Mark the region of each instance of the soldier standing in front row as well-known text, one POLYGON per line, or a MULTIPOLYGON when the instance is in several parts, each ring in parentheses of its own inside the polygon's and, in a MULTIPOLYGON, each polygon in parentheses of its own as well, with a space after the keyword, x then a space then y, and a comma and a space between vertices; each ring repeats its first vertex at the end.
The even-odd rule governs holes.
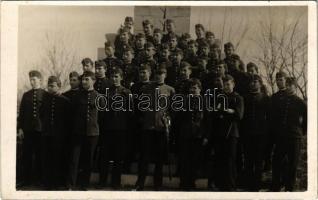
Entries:
MULTIPOLYGON (((77 179, 79 179, 79 185, 81 190, 86 190, 89 184, 90 177, 93 164, 93 158, 96 147, 98 140, 99 133, 98 118, 98 111, 96 105, 96 99, 99 94, 95 89, 94 91, 95 74, 92 72, 88 71, 83 74, 82 79, 82 83, 83 89, 78 91, 78 92, 71 100, 71 112, 73 117, 72 132, 72 139, 71 143, 72 147, 71 154, 70 164, 68 181, 67 185, 70 190, 76 189, 77 179), (82 172, 78 174, 80 166, 79 165, 81 159, 82 166, 82 172)), ((103 102, 100 102, 101 106, 103 106, 103 102)))
POLYGON ((59 188, 58 186, 64 185, 66 180, 64 180, 65 174, 65 169, 64 163, 66 160, 64 156, 67 156, 67 152, 64 151, 67 137, 70 133, 70 101, 64 95, 59 95, 59 91, 61 86, 61 81, 55 76, 50 76, 48 79, 48 92, 50 93, 43 98, 43 104, 40 110, 40 116, 42 120, 43 124, 42 149, 42 163, 43 181, 45 189, 50 190, 59 188))
POLYGON ((79 74, 75 71, 71 71, 73 72, 70 72, 69 76, 70 90, 67 91, 63 93, 63 97, 64 96, 70 99, 73 98, 74 95, 78 92, 80 84, 80 78, 79 74))
POLYGON ((147 174, 148 165, 152 158, 154 158, 155 165, 154 180, 154 184, 155 190, 160 190, 162 186, 163 178, 162 171, 165 158, 165 148, 167 144, 165 131, 166 129, 166 121, 169 115, 168 112, 169 105, 170 99, 175 93, 173 88, 165 84, 164 81, 166 77, 167 71, 163 63, 162 66, 158 67, 155 73, 155 82, 145 86, 141 90, 143 94, 149 96, 151 101, 150 106, 143 104, 138 107, 138 109, 142 109, 141 112, 141 118, 144 122, 142 128, 143 130, 141 134, 141 144, 140 157, 138 169, 138 178, 136 184, 136 190, 143 190, 145 181, 147 174), (159 95, 163 95, 162 98, 158 98, 159 95), (151 156, 153 152, 155 154, 151 156), (165 105, 166 102, 168 105, 165 105))
POLYGON ((39 184, 41 177, 41 137, 43 129, 42 125, 42 121, 40 117, 39 112, 42 106, 44 97, 48 94, 45 90, 41 88, 42 76, 40 72, 35 70, 29 71, 29 78, 32 89, 28 91, 23 94, 20 106, 17 126, 18 130, 18 137, 23 138, 23 145, 22 149, 23 153, 22 161, 23 169, 23 180, 22 185, 27 186, 33 184, 39 184), (34 163, 33 160, 33 155, 34 157, 34 163))
POLYGON ((278 72, 276 75, 276 81, 279 91, 271 97, 270 129, 275 145, 273 156, 272 187, 272 191, 280 191, 282 185, 283 165, 285 161, 284 157, 287 158, 287 167, 285 183, 285 191, 293 191, 295 185, 297 168, 299 163, 301 146, 301 137, 307 133, 307 108, 306 103, 295 94, 294 88, 296 85, 296 81, 292 78, 288 78, 284 72, 278 72))

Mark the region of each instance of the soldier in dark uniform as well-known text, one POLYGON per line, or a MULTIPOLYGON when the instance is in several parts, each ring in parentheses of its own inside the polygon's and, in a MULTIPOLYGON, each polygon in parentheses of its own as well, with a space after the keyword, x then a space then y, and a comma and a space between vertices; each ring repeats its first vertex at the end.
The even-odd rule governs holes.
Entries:
MULTIPOLYGON (((82 77, 84 73, 88 71, 90 72, 94 72, 94 65, 93 61, 89 58, 84 58, 81 63, 82 65, 83 74, 79 77, 80 81, 81 81, 82 77)), ((81 82, 80 82, 79 89, 82 89, 82 82, 81 82)))
POLYGON ((177 51, 171 54, 171 63, 172 65, 168 68, 167 69, 167 77, 165 81, 167 85, 174 87, 176 83, 179 79, 179 73, 181 62, 183 58, 183 51, 180 49, 177 50, 177 51))
POLYGON ((144 60, 145 53, 145 49, 146 39, 144 34, 142 33, 138 33, 136 36, 135 43, 135 47, 134 51, 135 55, 135 60, 138 67, 144 60))
POLYGON ((121 46, 120 37, 121 37, 120 34, 122 30, 128 30, 129 32, 128 31, 129 40, 129 44, 133 44, 135 39, 135 37, 133 33, 132 32, 132 28, 134 24, 133 19, 132 17, 128 16, 125 17, 124 26, 119 29, 119 33, 116 37, 114 43, 115 49, 117 49, 119 45, 120 46, 121 46))
POLYGON ((182 124, 180 127, 177 142, 178 140, 178 151, 180 166, 180 188, 187 191, 195 189, 195 185, 196 173, 200 166, 202 159, 203 149, 203 145, 206 145, 208 141, 206 136, 204 135, 205 131, 202 130, 203 114, 203 100, 201 94, 201 82, 197 79, 190 79, 188 84, 186 93, 193 95, 188 97, 189 99, 186 104, 189 109, 183 113, 180 117, 182 124))
POLYGON ((188 87, 190 77, 192 72, 192 66, 188 63, 184 61, 182 61, 180 65, 179 75, 180 79, 176 82, 175 86, 175 90, 177 94, 184 94, 184 95, 188 93, 188 87))
POLYGON ((138 80, 138 67, 135 63, 134 56, 134 51, 131 47, 127 47, 124 51, 123 58, 123 66, 122 64, 123 75, 122 86, 128 89, 130 89, 131 85, 137 82, 138 80))
POLYGON ((215 78, 220 77, 222 78, 225 77, 225 63, 223 61, 219 61, 219 62, 212 66, 213 67, 207 68, 207 72, 205 76, 202 79, 202 85, 204 93, 207 89, 213 90, 213 83, 215 78))
POLYGON ((178 44, 178 48, 182 49, 184 53, 185 55, 188 48, 188 43, 191 39, 191 35, 188 33, 183 33, 180 38, 178 44))
POLYGON ((248 94, 244 98, 244 115, 241 124, 241 136, 243 143, 244 147, 245 163, 246 179, 247 187, 248 191, 258 191, 261 186, 261 182, 265 149, 267 144, 268 136, 268 128, 269 108, 270 98, 265 94, 261 92, 261 90, 263 83, 261 77, 257 75, 253 75, 250 80, 249 87, 250 85, 248 94))
POLYGON ((32 89, 28 91, 23 94, 19 110, 18 123, 17 122, 18 136, 19 138, 23 138, 23 144, 22 149, 23 155, 22 159, 23 171, 22 170, 23 181, 22 185, 26 186, 32 184, 39 184, 41 180, 41 137, 43 129, 42 123, 42 119, 40 117, 39 112, 42 106, 44 98, 48 94, 45 90, 41 88, 42 76, 40 72, 35 70, 29 71, 29 76, 30 82, 32 89), (34 155, 34 161, 32 160, 34 155))
POLYGON ((110 42, 105 42, 105 52, 106 58, 102 60, 106 63, 107 68, 106 73, 107 71, 106 77, 109 78, 112 70, 116 68, 117 66, 121 67, 122 65, 122 60, 121 62, 120 58, 115 57, 114 53, 114 49, 110 42))
POLYGON ((199 53, 198 57, 204 59, 208 60, 206 61, 208 62, 210 58, 209 59, 210 51, 209 44, 207 42, 203 41, 202 41, 200 46, 199 47, 198 53, 199 53))
MULTIPOLYGON (((95 150, 97 145, 99 133, 98 118, 98 111, 96 102, 96 98, 99 96, 98 91, 94 90, 95 74, 92 72, 88 71, 83 74, 82 79, 82 83, 83 89, 78 92, 71 100, 71 105, 72 121, 74 122, 72 125, 72 150, 70 164, 68 181, 68 185, 69 189, 76 189, 77 179, 79 179, 79 185, 81 190, 85 190, 89 184, 90 176, 93 163, 93 158, 95 150), (79 165, 81 159, 82 167, 82 172, 78 174, 79 170, 79 165)), ((100 106, 103 107, 103 101, 100 106)), ((102 101, 101 99, 98 100, 102 101)))
POLYGON ((184 60, 191 64, 192 66, 196 66, 198 63, 197 64, 198 58, 197 54, 198 50, 198 45, 196 41, 194 40, 190 40, 188 43, 186 54, 184 56, 184 60))
POLYGON ((207 65, 208 60, 207 62, 207 60, 202 58, 198 58, 197 64, 196 66, 192 66, 192 71, 191 78, 196 78, 200 80, 200 81, 203 80, 203 79, 207 73, 206 67, 207 65))
POLYGON ((295 185, 297 168, 298 166, 300 157, 301 141, 302 136, 306 134, 307 130, 307 107, 305 102, 297 96, 292 88, 296 86, 296 81, 292 78, 288 78, 284 72, 278 72, 276 75, 276 81, 279 91, 272 96, 271 101, 270 128, 270 132, 274 140, 275 147, 273 156, 272 179, 272 191, 280 191, 282 184, 281 180, 284 168, 283 165, 287 157, 285 188, 286 191, 293 191, 295 185))
MULTIPOLYGON (((259 75, 259 71, 258 66, 254 63, 253 62, 249 62, 246 67, 247 67, 247 73, 250 75, 259 75)), ((269 95, 269 93, 265 85, 262 85, 261 90, 265 95, 269 95)))
POLYGON ((65 176, 65 161, 66 161, 64 156, 68 152, 63 151, 65 146, 66 139, 68 134, 70 134, 70 102, 67 98, 62 95, 59 95, 59 91, 61 86, 61 81, 55 76, 50 76, 48 79, 48 93, 43 99, 43 104, 40 110, 40 116, 42 119, 43 128, 42 143, 42 165, 43 181, 45 189, 49 190, 54 189, 58 189, 58 186, 64 186, 66 180, 64 180, 65 176))
POLYGON ((175 34, 178 40, 178 37, 179 39, 178 35, 176 35, 175 30, 176 28, 174 20, 170 19, 167 19, 165 22, 165 26, 167 33, 163 35, 162 42, 162 43, 166 43, 170 41, 172 33, 174 36, 175 34))
POLYGON ((207 122, 210 123, 206 126, 210 135, 211 141, 214 141, 213 145, 214 147, 216 159, 216 183, 218 188, 222 191, 236 191, 236 170, 237 140, 239 136, 239 130, 238 125, 243 116, 244 104, 243 99, 240 95, 233 91, 235 83, 234 82, 234 78, 227 74, 223 79, 223 89, 226 96, 227 101, 224 106, 224 103, 219 101, 215 102, 217 106, 217 110, 209 113, 207 122))
POLYGON ((150 20, 147 19, 142 22, 144 34, 145 34, 146 40, 148 42, 154 43, 153 34, 153 25, 150 21, 150 20))
POLYGON ((115 47, 115 51, 114 55, 119 59, 122 59, 123 57, 124 50, 129 47, 133 47, 134 45, 133 41, 129 39, 129 29, 124 27, 120 29, 120 39, 118 43, 115 47))
POLYGON ((170 60, 170 56, 171 54, 169 46, 166 42, 165 44, 162 44, 161 51, 157 51, 158 55, 159 53, 159 58, 158 62, 159 64, 163 63, 167 63, 167 68, 169 68, 172 64, 170 60))
POLYGON ((129 107, 129 94, 131 94, 130 90, 124 88, 121 84, 123 77, 123 73, 120 68, 116 68, 111 75, 112 85, 109 89, 107 96, 109 108, 108 110, 105 110, 103 122, 105 126, 105 138, 103 146, 102 158, 101 175, 100 184, 104 186, 107 184, 107 169, 109 165, 110 161, 113 161, 112 165, 112 169, 111 186, 115 189, 119 189, 121 186, 121 177, 124 159, 125 159, 125 153, 126 139, 129 128, 128 126, 130 114, 129 107), (115 100, 119 95, 122 100, 122 106, 119 107, 115 100), (113 105, 117 104, 117 107, 113 106, 113 105))
POLYGON ((63 93, 63 97, 64 96, 70 99, 76 94, 79 89, 80 83, 80 78, 79 74, 75 71, 71 71, 73 72, 70 72, 69 77, 69 81, 71 89, 63 93))
MULTIPOLYGON (((165 107, 165 103, 169 103, 171 98, 175 92, 173 88, 165 84, 164 81, 167 72, 164 66, 160 66, 156 71, 155 82, 145 86, 141 89, 142 93, 146 95, 150 95, 150 109, 145 108, 145 104, 140 105, 138 109, 141 109, 141 120, 143 121, 141 137, 141 147, 139 164, 138 169, 138 178, 136 184, 136 190, 143 190, 147 172, 149 162, 151 162, 151 158, 154 158, 155 165, 154 180, 154 184, 155 190, 160 190, 162 186, 163 179, 162 174, 163 165, 165 157, 166 137, 165 131, 167 127, 167 123, 169 116, 168 111, 168 107, 165 107), (166 96, 162 98, 158 98, 160 95, 166 96), (154 152, 153 157, 151 153, 151 152, 154 152)), ((147 107, 149 108, 147 103, 147 107)))
POLYGON ((162 45, 161 40, 163 35, 162 34, 162 30, 158 28, 156 28, 154 29, 153 38, 153 44, 156 50, 156 54, 155 54, 154 58, 158 63, 160 59, 160 53, 162 49, 162 45))
MULTIPOLYGON (((235 53, 234 46, 231 42, 227 42, 229 43, 224 44, 224 49, 225 57, 224 61, 227 65, 228 66, 232 65, 231 64, 232 55, 235 53)), ((245 66, 242 60, 239 60, 240 64, 239 65, 239 70, 243 72, 245 71, 245 66)))
MULTIPOLYGON (((210 46, 210 52, 209 57, 210 59, 208 61, 207 68, 211 68, 212 66, 212 68, 218 63, 221 61, 221 53, 220 46, 216 44, 214 44, 210 46)), ((226 70, 227 72, 227 68, 226 66, 226 70)))
POLYGON ((215 39, 215 34, 213 32, 209 31, 208 30, 205 34, 206 41, 209 45, 211 47, 214 43, 215 45, 216 40, 215 39))
POLYGON ((181 50, 178 48, 178 38, 176 34, 170 34, 169 46, 171 54, 176 53, 177 50, 181 50))
POLYGON ((206 42, 205 35, 205 30, 203 25, 201 24, 196 24, 195 27, 195 32, 197 37, 196 41, 198 44, 199 49, 200 49, 202 44, 205 42, 206 42))
MULTIPOLYGON (((153 73, 154 75, 153 71, 154 72, 158 65, 158 64, 154 58, 154 56, 156 52, 153 44, 149 42, 148 41, 145 45, 145 53, 144 62, 143 60, 142 64, 146 64, 150 66, 152 70, 152 75, 153 73)), ((153 80, 154 77, 149 78, 152 80, 153 80)))

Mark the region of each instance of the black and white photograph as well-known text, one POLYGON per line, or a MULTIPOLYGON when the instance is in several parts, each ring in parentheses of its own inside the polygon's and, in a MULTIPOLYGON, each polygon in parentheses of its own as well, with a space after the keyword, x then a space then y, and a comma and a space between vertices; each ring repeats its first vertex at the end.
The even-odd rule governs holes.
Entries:
POLYGON ((253 198, 242 194, 253 194, 273 198, 301 197, 316 198, 317 194, 317 55, 316 2, 302 2, 278 3, 266 2, 232 2, 226 3, 164 2, 82 3, 8 3, 2 7, 2 49, 14 48, 1 54, 1 119, 2 155, 10 157, 7 162, 1 159, 1 174, 9 182, 1 181, 2 187, 10 187, 3 199, 19 198, 10 193, 22 194, 24 198, 58 198, 73 198, 72 194, 82 194, 76 198, 97 198, 93 194, 103 194, 97 199, 148 199, 152 197, 171 198, 207 199, 222 198, 221 194, 228 194, 232 198, 253 198), (38 192, 44 196, 26 196, 38 192), (14 26, 9 26, 8 19, 12 19, 14 26), (14 38, 11 44, 6 38, 14 38), (9 165, 10 175, 6 174, 9 165))

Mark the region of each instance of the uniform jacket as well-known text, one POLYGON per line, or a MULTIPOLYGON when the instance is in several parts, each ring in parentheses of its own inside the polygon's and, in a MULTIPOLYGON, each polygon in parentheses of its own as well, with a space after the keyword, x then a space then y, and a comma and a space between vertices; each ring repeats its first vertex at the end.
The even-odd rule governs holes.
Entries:
POLYGON ((138 67, 134 63, 131 63, 127 64, 123 64, 122 69, 124 74, 123 78, 123 82, 122 84, 125 88, 129 89, 131 88, 131 84, 138 82, 138 67))
POLYGON ((43 104, 40 110, 40 114, 43 124, 43 135, 48 136, 65 136, 70 133, 70 121, 71 123, 70 116, 70 100, 64 96, 62 95, 55 95, 49 94, 45 96, 43 100, 43 104))
POLYGON ((189 84, 189 79, 184 79, 186 80, 180 80, 176 83, 175 88, 176 94, 188 94, 189 84))
POLYGON ((23 94, 19 110, 18 122, 17 126, 23 130, 25 132, 33 132, 35 131, 40 132, 43 130, 42 123, 39 112, 42 106, 44 97, 49 94, 43 89, 31 89, 23 94))
POLYGON ((167 69, 167 76, 165 81, 167 85, 169 85, 173 87, 175 87, 175 85, 178 81, 179 80, 179 76, 180 64, 173 64, 168 68, 167 69))
POLYGON ((147 85, 141 88, 142 95, 143 94, 148 95, 150 98, 150 108, 151 110, 141 112, 141 120, 143 124, 143 129, 145 130, 149 130, 164 131, 165 127, 164 118, 169 115, 169 107, 170 99, 175 93, 175 89, 170 86, 163 84, 152 83, 147 85), (163 107, 164 106, 164 102, 163 98, 159 99, 160 98, 155 99, 156 88, 158 88, 159 94, 159 95, 163 95, 167 97, 168 99, 168 107, 165 109, 158 109, 158 111, 156 111, 155 102, 156 100, 158 104, 159 105, 163 107))
POLYGON ((66 97, 70 100, 74 97, 79 90, 79 88, 75 88, 77 89, 71 89, 63 93, 62 95, 66 97))
POLYGON ((254 135, 263 135, 268 133, 268 126, 270 103, 270 97, 260 92, 261 93, 248 93, 244 98, 244 113, 243 118, 241 124, 241 135, 247 135, 245 136, 254 135))
POLYGON ((305 134, 307 130, 307 107, 305 102, 294 94, 290 94, 286 90, 280 91, 272 95, 271 102, 270 124, 271 132, 274 138, 280 137, 291 138, 298 138, 305 134))

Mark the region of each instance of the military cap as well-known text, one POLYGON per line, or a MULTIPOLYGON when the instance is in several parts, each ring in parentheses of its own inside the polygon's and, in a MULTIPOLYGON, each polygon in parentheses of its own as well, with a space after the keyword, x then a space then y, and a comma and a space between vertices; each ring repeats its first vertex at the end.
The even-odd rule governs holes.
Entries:
POLYGON ((60 79, 56 76, 50 76, 48 79, 48 84, 57 83, 57 86, 60 87, 61 87, 61 83, 60 79))
POLYGON ((149 42, 148 41, 145 45, 145 49, 150 48, 154 48, 154 47, 153 43, 149 42))
POLYGON ((136 35, 136 39, 143 38, 145 38, 145 35, 143 33, 139 33, 136 35))
POLYGON ((149 22, 151 21, 147 19, 143 21, 142 24, 144 26, 151 24, 149 25, 153 26, 151 22, 149 22))
POLYGON ((105 62, 101 60, 99 60, 95 62, 95 68, 98 67, 102 67, 106 68, 107 67, 105 62))
POLYGON ((85 71, 83 74, 82 78, 85 77, 89 77, 94 80, 96 80, 95 73, 91 71, 85 71))
POLYGON ((133 22, 133 18, 129 16, 126 16, 125 18, 125 22, 133 22))
POLYGON ((255 63, 251 62, 249 62, 246 67, 249 68, 254 68, 258 69, 258 67, 255 63))
POLYGON ((174 20, 172 19, 166 19, 166 22, 167 24, 174 23, 174 20))
POLYGON ((295 77, 287 77, 286 80, 286 85, 291 86, 291 85, 296 86, 297 86, 297 81, 295 77))
POLYGON ((230 81, 236 81, 234 79, 231 75, 227 74, 223 77, 223 81, 225 82, 230 81))
POLYGON ((81 65, 89 64, 93 65, 93 61, 89 58, 84 58, 81 63, 83 64, 81 65))
POLYGON ((197 44, 196 40, 191 39, 188 43, 188 45, 195 44, 195 46, 198 46, 198 42, 197 44))
POLYGON ((188 33, 183 33, 181 36, 182 39, 190 39, 191 37, 192 36, 188 33))
POLYGON ((143 70, 147 70, 147 71, 151 72, 151 66, 149 64, 145 63, 143 64, 141 64, 139 68, 139 71, 143 70))
POLYGON ((190 78, 189 81, 189 88, 192 86, 196 85, 201 89, 202 89, 202 85, 200 80, 196 78, 190 78))
POLYGON ((118 74, 122 77, 123 77, 123 72, 121 68, 117 66, 111 71, 111 75, 118 74))
POLYGON ((29 77, 36 77, 40 79, 42 78, 42 75, 39 71, 35 70, 31 70, 29 73, 29 77))
POLYGON ((280 77, 287 78, 288 76, 284 71, 280 71, 276 73, 276 78, 282 78, 280 77))
POLYGON ((195 29, 200 29, 198 28, 205 30, 203 25, 201 24, 196 24, 195 27, 195 29))
POLYGON ((155 71, 156 75, 157 74, 167 73, 167 70, 166 65, 167 64, 163 63, 159 65, 155 71))
POLYGON ((209 31, 206 32, 206 37, 213 36, 211 37, 215 37, 215 34, 213 32, 209 31))
POLYGON ((75 71, 72 71, 71 73, 70 71, 69 78, 75 77, 79 78, 79 74, 75 71))
POLYGON ((234 48, 234 46, 231 42, 227 42, 229 43, 224 44, 224 48, 226 49, 230 48, 234 48))
POLYGON ((154 31, 154 33, 158 33, 162 34, 162 30, 158 28, 155 28, 154 31))
POLYGON ((111 42, 107 41, 104 43, 105 48, 112 47, 113 49, 113 46, 111 42))
POLYGON ((182 68, 189 67, 191 69, 192 68, 191 64, 187 63, 189 62, 183 61, 180 63, 180 70, 182 68))

